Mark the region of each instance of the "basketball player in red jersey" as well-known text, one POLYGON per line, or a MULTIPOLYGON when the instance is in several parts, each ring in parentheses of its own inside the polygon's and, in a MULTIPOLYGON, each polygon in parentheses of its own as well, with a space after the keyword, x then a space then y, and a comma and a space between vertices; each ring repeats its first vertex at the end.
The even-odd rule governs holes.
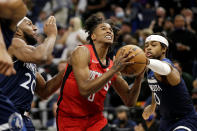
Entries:
POLYGON ((109 48, 113 43, 114 37, 118 31, 108 21, 104 21, 100 18, 93 15, 87 20, 85 24, 85 28, 89 35, 87 39, 89 40, 91 44, 77 47, 73 52, 71 56, 70 62, 71 63, 67 65, 62 84, 60 96, 58 101, 57 118, 57 127, 58 131, 99 131, 103 129, 106 125, 107 121, 102 114, 104 106, 104 99, 111 84, 115 90, 120 96, 125 104, 128 106, 134 106, 136 102, 139 95, 141 82, 143 78, 143 73, 137 76, 136 77, 133 87, 129 89, 128 85, 118 72, 122 70, 127 65, 134 64, 128 61, 135 56, 128 57, 128 53, 117 59, 113 62, 107 58, 107 53, 109 48))

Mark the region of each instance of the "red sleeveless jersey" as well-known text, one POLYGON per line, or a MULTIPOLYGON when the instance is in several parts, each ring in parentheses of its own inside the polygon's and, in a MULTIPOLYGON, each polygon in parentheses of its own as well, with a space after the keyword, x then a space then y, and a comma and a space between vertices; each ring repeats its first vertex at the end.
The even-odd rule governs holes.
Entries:
MULTIPOLYGON (((108 90, 111 84, 115 79, 115 77, 112 78, 101 90, 96 93, 92 94, 87 98, 81 96, 78 87, 74 74, 70 65, 67 65, 65 73, 58 102, 58 116, 78 117, 82 117, 91 116, 102 112, 104 107, 104 101, 108 90)), ((97 54, 95 52, 95 48, 91 45, 82 45, 88 48, 90 52, 90 61, 89 65, 90 75, 90 79, 95 79, 95 78, 100 76, 107 71, 112 67, 113 63, 110 59, 108 62, 108 66, 102 67, 102 66, 99 62, 97 54)))

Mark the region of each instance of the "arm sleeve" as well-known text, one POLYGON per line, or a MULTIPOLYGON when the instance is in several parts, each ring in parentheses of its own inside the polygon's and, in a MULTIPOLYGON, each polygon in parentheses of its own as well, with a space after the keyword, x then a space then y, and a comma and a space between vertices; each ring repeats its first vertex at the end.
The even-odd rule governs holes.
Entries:
POLYGON ((153 59, 149 59, 149 64, 146 66, 149 68, 154 72, 155 72, 161 75, 166 75, 170 74, 171 70, 170 64, 169 66, 167 63, 166 63, 159 60, 153 59))

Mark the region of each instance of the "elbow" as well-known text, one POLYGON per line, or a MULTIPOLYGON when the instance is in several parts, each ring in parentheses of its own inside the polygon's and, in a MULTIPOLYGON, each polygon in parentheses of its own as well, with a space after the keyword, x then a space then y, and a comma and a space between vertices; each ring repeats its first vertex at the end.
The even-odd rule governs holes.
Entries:
POLYGON ((36 64, 45 64, 47 61, 47 56, 41 55, 37 55, 36 54, 35 59, 36 64))
POLYGON ((86 98, 88 98, 88 97, 90 94, 88 90, 84 88, 80 87, 82 88, 79 88, 79 91, 80 95, 86 98))

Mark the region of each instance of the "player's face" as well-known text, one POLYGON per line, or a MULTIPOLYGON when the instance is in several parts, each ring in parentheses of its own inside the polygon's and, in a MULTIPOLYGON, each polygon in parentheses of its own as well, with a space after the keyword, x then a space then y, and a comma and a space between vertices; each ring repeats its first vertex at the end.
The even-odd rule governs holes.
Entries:
POLYGON ((24 20, 23 25, 22 23, 23 28, 22 26, 23 30, 23 32, 30 37, 31 37, 37 40, 37 34, 36 30, 37 32, 37 27, 36 26, 32 24, 31 20, 24 20))
POLYGON ((163 53, 161 52, 164 52, 162 47, 160 43, 160 42, 155 41, 152 41, 145 43, 145 47, 144 48, 146 56, 147 57, 149 58, 160 59, 160 58, 163 53))
POLYGON ((107 43, 112 44, 114 39, 114 35, 113 30, 111 27, 112 26, 107 23, 101 23, 103 24, 99 24, 95 29, 92 36, 92 40, 95 41, 102 43, 107 43))

